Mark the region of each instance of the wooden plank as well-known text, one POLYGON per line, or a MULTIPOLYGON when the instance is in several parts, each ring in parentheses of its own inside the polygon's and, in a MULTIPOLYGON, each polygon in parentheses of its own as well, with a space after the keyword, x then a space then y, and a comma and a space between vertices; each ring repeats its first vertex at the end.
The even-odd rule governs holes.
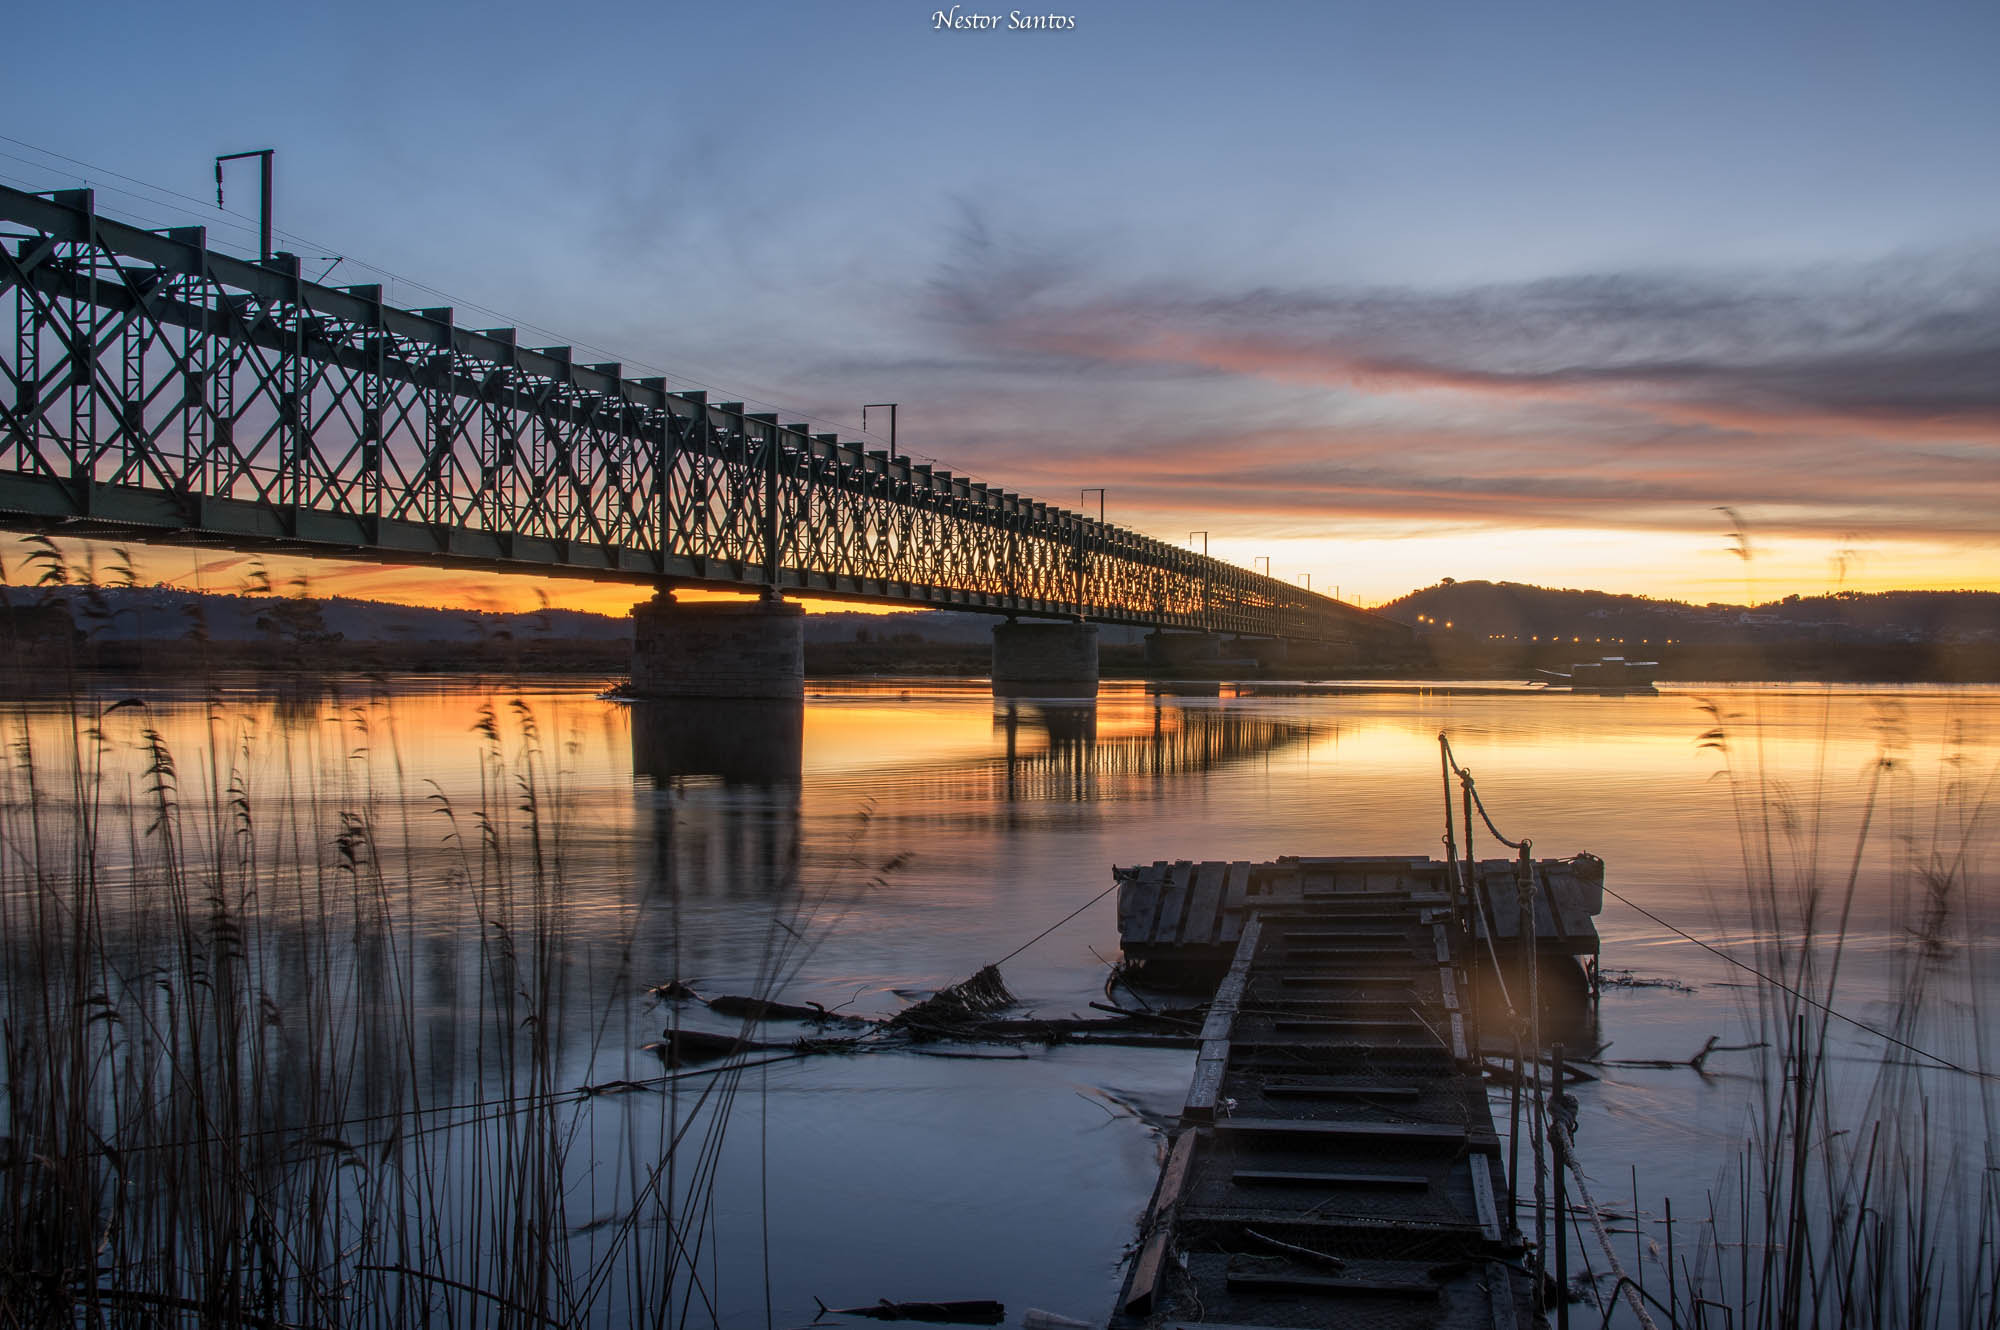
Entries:
POLYGON ((1452 957, 1451 947, 1447 933, 1443 925, 1433 925, 1433 937, 1436 959, 1440 965, 1448 965, 1452 957))
POLYGON ((1489 1161, 1484 1155, 1474 1154, 1469 1157, 1473 1193, 1481 1230, 1487 1240, 1496 1243, 1502 1239, 1489 1161))
POLYGON ((1431 1300, 1437 1296, 1439 1285, 1428 1281, 1401 1281, 1300 1273, 1278 1274, 1231 1272, 1225 1276, 1228 1289, 1268 1294, 1288 1292, 1327 1295, 1370 1296, 1389 1296, 1431 1300))
POLYGON ((1488 1261, 1485 1266, 1487 1287, 1493 1330, 1517 1330, 1514 1278, 1507 1266, 1497 1261, 1488 1261))
POLYGON ((1389 1100, 1407 1101, 1421 1098, 1422 1091, 1416 1086, 1366 1085, 1349 1086, 1265 1083, 1257 1088, 1266 1098, 1307 1098, 1389 1100))
POLYGON ((1227 1071, 1227 1055, 1217 1058, 1198 1058, 1183 1112, 1184 1119, 1191 1123, 1212 1122, 1221 1087, 1227 1071))
POLYGON ((1191 1169, 1197 1134, 1195 1130, 1187 1129, 1176 1138, 1148 1213, 1148 1237, 1136 1261, 1124 1308, 1128 1315, 1143 1315, 1150 1310, 1165 1257, 1173 1235, 1172 1214, 1184 1190, 1191 1169))
POLYGON ((1253 962, 1261 940, 1262 920, 1254 915, 1245 923, 1231 966, 1231 973, 1240 972, 1247 974, 1253 962))
POLYGON ((1160 861, 1140 869, 1137 879, 1120 890, 1119 907, 1121 942, 1150 942, 1158 910, 1159 896, 1167 865, 1160 861))
POLYGON ((1583 908, 1582 888, 1568 867, 1547 870, 1543 878, 1553 908, 1566 938, 1588 938, 1595 934, 1589 912, 1583 908))
POLYGON ((1183 939, 1188 943, 1206 944, 1213 941, 1218 927, 1218 918, 1227 865, 1217 860, 1200 863, 1196 871, 1193 894, 1188 907, 1183 939))
POLYGON ((1233 861, 1228 869, 1217 936, 1219 942, 1234 942, 1239 936, 1247 912, 1251 879, 1250 864, 1246 861, 1233 861))
POLYGON ((1465 1127, 1431 1123, 1334 1122, 1257 1118, 1231 1118, 1217 1124, 1216 1130, 1247 1138, 1297 1136, 1331 1139, 1352 1139, 1416 1145, 1464 1145, 1469 1137, 1465 1127))
POLYGON ((1422 1175, 1270 1170, 1237 1170, 1232 1173, 1232 1181, 1239 1186, 1285 1186, 1395 1190, 1428 1190, 1431 1184, 1430 1179, 1422 1175))
POLYGON ((1503 874, 1485 872, 1486 866, 1481 864, 1481 888, 1492 917, 1495 940, 1516 938, 1519 934, 1520 915, 1517 892, 1511 870, 1503 874))
POLYGON ((1269 1029, 1279 1032, 1310 1033, 1320 1031, 1330 1032, 1372 1030, 1414 1030, 1424 1028, 1424 1023, 1411 1014, 1402 1017, 1386 1016, 1374 1018, 1288 1018, 1271 1021, 1269 1029))
POLYGON ((1538 941, 1561 939, 1558 923, 1551 910, 1549 901, 1546 891, 1537 890, 1534 901, 1534 915, 1538 941))
POLYGON ((1224 897, 1224 908, 1242 908, 1246 903, 1250 879, 1251 867, 1248 861, 1232 861, 1227 870, 1224 897))
POLYGON ((1406 945, 1356 945, 1352 946, 1287 946, 1285 952, 1286 959, 1345 959, 1358 960, 1379 959, 1386 961, 1407 962, 1410 958, 1410 948, 1406 945))
POLYGON ((1245 971, 1240 972, 1233 969, 1228 973, 1218 987, 1210 1005, 1211 1012, 1219 1008, 1226 1008, 1233 1011, 1240 1006, 1248 980, 1247 966, 1245 971))
POLYGON ((1438 973, 1442 996, 1443 1004, 1447 1010, 1455 1012, 1459 1010, 1459 1002, 1456 982, 1452 968, 1440 967, 1438 973))
POLYGON ((1454 1057, 1462 1063, 1470 1060, 1465 1032, 1464 1015, 1454 1010, 1449 1016, 1451 1029, 1451 1050, 1454 1057))
POLYGON ((1217 1041, 1225 1041, 1230 1038, 1236 1015, 1235 1007, 1216 1007, 1212 1006, 1205 1020, 1199 1036, 1204 1042, 1217 1041))
POLYGON ((1193 864, 1189 861, 1178 861, 1172 867, 1167 883, 1162 892, 1159 916, 1152 937, 1154 943, 1172 943, 1179 939, 1183 916, 1187 902, 1187 888, 1193 873, 1193 864))

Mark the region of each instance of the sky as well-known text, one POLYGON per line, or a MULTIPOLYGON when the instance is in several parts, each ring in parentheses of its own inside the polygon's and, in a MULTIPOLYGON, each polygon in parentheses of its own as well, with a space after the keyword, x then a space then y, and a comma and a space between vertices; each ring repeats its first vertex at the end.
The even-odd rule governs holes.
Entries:
MULTIPOLYGON (((214 154, 276 146, 280 240, 337 282, 384 281, 389 299, 556 344, 857 437, 861 402, 899 401, 902 447, 975 477, 1071 507, 1102 486, 1108 519, 1236 561, 1370 605, 1449 577, 1531 582, 1709 601, 1852 589, 2000 586, 2000 7, 1983 3, 1108 3, 958 9, 1001 16, 996 28, 948 29, 926 3, 340 5, 36 5, 11 16, 0 87, 0 181, 19 188, 96 187, 101 211, 154 226, 206 223, 218 248, 254 249, 254 169, 232 176, 228 215, 211 206, 214 154), (1012 13, 1071 17, 1055 30, 1010 28, 1012 13)), ((431 603, 623 609, 640 588, 321 564, 308 571, 326 590, 431 603)), ((142 556, 144 574, 226 590, 244 565, 183 552, 142 556)))

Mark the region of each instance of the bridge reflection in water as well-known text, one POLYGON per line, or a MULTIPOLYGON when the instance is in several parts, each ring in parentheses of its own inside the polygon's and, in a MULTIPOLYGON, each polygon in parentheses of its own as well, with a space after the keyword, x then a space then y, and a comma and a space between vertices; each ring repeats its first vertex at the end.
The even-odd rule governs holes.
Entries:
POLYGON ((1107 778, 1117 783, 1119 796, 1144 798, 1160 777, 1202 774, 1310 739, 1318 732, 1313 726, 1214 705, 1153 704, 1149 728, 1101 736, 1097 707, 1007 703, 995 707, 995 729, 1005 734, 1005 755, 982 764, 991 794, 1010 802, 1094 802, 1106 795, 1101 785, 1107 778), (1046 737, 1046 745, 1031 748, 1037 729, 1046 737))
MULTIPOLYGON (((797 702, 690 700, 635 701, 630 707, 632 766, 651 814, 651 890, 685 898, 772 899, 796 889, 800 864, 804 741, 803 705, 797 702)), ((1150 800, 1163 794, 1167 777, 1199 776, 1308 741, 1321 727, 1229 705, 1156 701, 1141 714, 1129 707, 1009 701, 995 704, 992 725, 1000 744, 986 752, 900 766, 881 793, 895 803, 900 820, 940 820, 969 828, 985 821, 996 807, 1150 800)), ((879 786, 887 772, 828 774, 830 790, 860 778, 879 786)))

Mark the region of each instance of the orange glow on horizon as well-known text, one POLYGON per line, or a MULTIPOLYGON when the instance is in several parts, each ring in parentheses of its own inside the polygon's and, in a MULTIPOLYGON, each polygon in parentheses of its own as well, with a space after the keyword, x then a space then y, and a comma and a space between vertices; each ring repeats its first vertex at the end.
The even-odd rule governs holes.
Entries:
MULTIPOLYGON (((1310 572, 1313 587, 1360 606, 1378 606, 1449 577, 1601 591, 1694 603, 1756 603, 1835 591, 2000 590, 2000 543, 1975 544, 1946 539, 1873 541, 1854 551, 1814 536, 1752 532, 1756 555, 1749 564, 1732 554, 1721 526, 1704 532, 1615 530, 1582 526, 1514 529, 1481 523, 1350 522, 1331 514, 1314 523, 1245 522, 1267 534, 1214 533, 1213 556, 1242 568, 1259 568, 1268 554, 1273 575, 1289 583, 1310 572)), ((336 596, 448 610, 530 612, 545 607, 622 617, 653 594, 645 585, 523 574, 474 573, 409 565, 386 565, 129 545, 136 583, 223 594, 254 594, 260 568, 268 593, 336 596)), ((60 540, 59 545, 77 572, 93 561, 101 578, 115 560, 113 543, 60 540)), ((925 606, 798 598, 808 611, 890 615, 921 610, 925 606)), ((1173 530, 1202 515, 1199 510, 1164 507, 1125 515, 1139 529, 1173 530)), ((32 582, 21 537, 0 534, 0 561, 12 586, 32 582)), ((687 600, 739 599, 753 592, 681 587, 675 594, 687 600)))

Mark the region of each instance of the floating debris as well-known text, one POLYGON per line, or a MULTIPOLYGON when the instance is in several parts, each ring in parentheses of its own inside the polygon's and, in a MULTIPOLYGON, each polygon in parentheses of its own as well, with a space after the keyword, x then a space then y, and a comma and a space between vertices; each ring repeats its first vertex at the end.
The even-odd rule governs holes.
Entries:
POLYGON ((1670 976, 1643 976, 1630 969, 1601 970, 1597 971, 1597 982, 1600 988, 1658 989, 1691 994, 1697 990, 1697 986, 1670 976))
POLYGON ((753 997, 721 996, 704 1000, 709 1009, 725 1016, 756 1021, 779 1020, 793 1020, 817 1023, 861 1023, 859 1018, 837 1014, 816 1003, 797 1005, 753 997))
POLYGON ((997 966, 988 964, 964 982, 943 989, 891 1018, 890 1026, 908 1029, 921 1029, 959 1025, 1013 1005, 1018 1001, 1005 986, 997 966))
POLYGON ((830 1308, 815 1296, 819 1310, 815 1320, 828 1315, 857 1316, 876 1320, 979 1325, 999 1325, 1006 1319, 1003 1303, 989 1300, 891 1302, 885 1299, 868 1307, 830 1308))

